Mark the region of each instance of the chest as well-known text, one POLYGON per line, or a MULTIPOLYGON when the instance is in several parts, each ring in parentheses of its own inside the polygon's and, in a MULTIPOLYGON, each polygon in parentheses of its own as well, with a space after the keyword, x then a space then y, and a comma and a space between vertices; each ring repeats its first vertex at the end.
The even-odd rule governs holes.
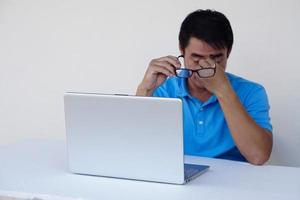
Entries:
POLYGON ((218 102, 219 101, 214 101, 210 102, 202 103, 199 101, 194 99, 184 98, 183 100, 182 98, 183 106, 183 112, 184 128, 185 132, 193 133, 194 135, 199 137, 203 137, 208 134, 214 132, 219 132, 223 129, 226 128, 226 123, 223 112, 218 102))

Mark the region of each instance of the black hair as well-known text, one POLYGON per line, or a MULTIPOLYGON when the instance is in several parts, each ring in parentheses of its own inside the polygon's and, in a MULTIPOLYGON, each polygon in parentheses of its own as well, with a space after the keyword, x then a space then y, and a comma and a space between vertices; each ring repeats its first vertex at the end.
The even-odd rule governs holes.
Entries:
POLYGON ((222 49, 227 48, 228 50, 228 55, 231 50, 233 43, 233 34, 231 26, 229 21, 224 14, 217 11, 206 9, 208 10, 204 10, 200 9, 189 14, 184 20, 181 25, 179 36, 179 43, 180 47, 184 50, 188 45, 190 38, 193 37, 204 41, 214 48, 218 49, 222 49))

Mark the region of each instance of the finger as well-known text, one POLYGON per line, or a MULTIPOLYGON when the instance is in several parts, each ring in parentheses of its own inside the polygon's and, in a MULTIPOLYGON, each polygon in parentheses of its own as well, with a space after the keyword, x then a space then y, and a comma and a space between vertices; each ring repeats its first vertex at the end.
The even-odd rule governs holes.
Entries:
POLYGON ((153 65, 151 73, 152 72, 154 74, 159 74, 159 73, 163 74, 167 76, 171 76, 174 74, 172 73, 168 70, 168 69, 158 65, 153 65))
POLYGON ((169 71, 174 75, 175 75, 175 67, 173 65, 166 61, 157 61, 153 63, 155 64, 154 65, 160 66, 165 68, 169 71))
POLYGON ((150 66, 158 66, 162 68, 166 68, 164 69, 168 70, 169 74, 174 75, 175 75, 175 71, 174 66, 169 63, 170 62, 164 61, 159 61, 158 59, 154 59, 153 61, 152 59, 150 66))
POLYGON ((178 58, 178 57, 170 55, 166 57, 168 57, 169 58, 176 61, 177 62, 179 63, 177 64, 181 64, 178 58))
POLYGON ((174 66, 178 68, 182 65, 181 64, 177 58, 178 57, 170 56, 166 56, 168 57, 163 57, 158 59, 158 61, 166 61, 173 65, 174 66))
POLYGON ((206 60, 201 60, 199 63, 201 67, 206 68, 215 68, 216 66, 215 62, 213 60, 205 59, 206 60))
POLYGON ((215 68, 217 63, 216 62, 214 59, 210 58, 209 59, 208 57, 207 62, 212 68, 215 68))
POLYGON ((175 60, 175 61, 179 59, 175 56, 169 55, 168 56, 164 56, 157 59, 158 60, 164 59, 165 58, 169 58, 175 60))

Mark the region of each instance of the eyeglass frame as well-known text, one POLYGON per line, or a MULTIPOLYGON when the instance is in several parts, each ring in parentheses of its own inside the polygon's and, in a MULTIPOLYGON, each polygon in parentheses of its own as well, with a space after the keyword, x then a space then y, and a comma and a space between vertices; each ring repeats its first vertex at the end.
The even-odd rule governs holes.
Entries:
MULTIPOLYGON (((177 77, 182 78, 184 78, 179 76, 178 77, 176 70, 183 70, 190 71, 191 73, 191 75, 186 78, 190 78, 193 74, 193 73, 197 73, 200 78, 209 78, 213 77, 216 73, 216 64, 215 62, 214 67, 203 67, 200 65, 198 65, 202 68, 198 69, 194 69, 196 70, 184 68, 175 68, 175 73, 177 77), (209 76, 206 76, 204 77, 199 74, 200 69, 201 70, 206 70, 209 69, 213 70, 214 74, 213 72, 213 75, 209 76)), ((177 58, 177 59, 182 58, 184 58, 184 55, 179 55, 177 58)))

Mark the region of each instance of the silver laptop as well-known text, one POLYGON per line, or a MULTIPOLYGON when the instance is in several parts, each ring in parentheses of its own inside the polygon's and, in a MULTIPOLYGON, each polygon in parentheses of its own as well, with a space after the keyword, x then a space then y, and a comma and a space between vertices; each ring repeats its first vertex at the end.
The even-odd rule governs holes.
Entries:
POLYGON ((86 93, 77 93, 69 92, 64 95, 68 158, 69 168, 72 173, 148 181, 178 184, 183 184, 193 179, 208 170, 209 166, 184 164, 183 131, 182 103, 180 99, 168 98, 146 97, 119 95, 110 95, 86 93))

